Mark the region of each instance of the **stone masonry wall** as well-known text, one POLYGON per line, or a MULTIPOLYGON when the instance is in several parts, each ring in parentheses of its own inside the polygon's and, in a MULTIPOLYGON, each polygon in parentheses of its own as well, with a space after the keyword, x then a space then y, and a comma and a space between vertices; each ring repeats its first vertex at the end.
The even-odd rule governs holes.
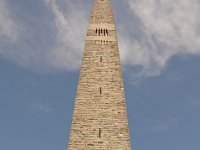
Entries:
POLYGON ((120 60, 115 26, 111 6, 109 0, 95 0, 89 25, 88 30, 80 72, 80 76, 74 108, 70 138, 68 146, 68 150, 131 150, 127 116, 123 83, 120 60))

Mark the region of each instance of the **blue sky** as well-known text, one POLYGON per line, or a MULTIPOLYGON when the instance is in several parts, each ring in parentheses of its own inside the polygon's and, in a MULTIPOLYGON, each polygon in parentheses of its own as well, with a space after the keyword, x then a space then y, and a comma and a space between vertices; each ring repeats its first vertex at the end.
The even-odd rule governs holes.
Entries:
MULTIPOLYGON (((0 0, 0 149, 5 150, 48 150, 67 149, 67 144, 68 140, 74 100, 79 76, 79 70, 88 21, 92 4, 92 1, 72 0, 0 0)), ((200 145, 199 141, 200 111, 200 83, 199 79, 200 73, 200 41, 200 2, 196 0, 126 0, 128 1, 113 0, 113 9, 116 20, 121 57, 122 62, 127 103, 130 133, 133 149, 138 150, 189 150, 200 150, 200 145)))

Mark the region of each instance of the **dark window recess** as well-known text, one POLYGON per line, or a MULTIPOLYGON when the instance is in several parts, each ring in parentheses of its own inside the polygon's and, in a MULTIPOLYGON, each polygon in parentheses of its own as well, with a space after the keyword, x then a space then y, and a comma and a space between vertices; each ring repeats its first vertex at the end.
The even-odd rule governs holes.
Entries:
POLYGON ((99 88, 100 91, 100 94, 102 94, 102 88, 100 86, 100 90, 99 88))
POLYGON ((102 132, 100 128, 99 129, 99 138, 101 138, 101 132, 102 132))
POLYGON ((100 36, 100 29, 98 29, 98 36, 100 36))
POLYGON ((108 30, 106 28, 106 34, 108 37, 108 30))
POLYGON ((100 62, 102 62, 102 55, 100 58, 100 62))
POLYGON ((106 30, 104 28, 103 32, 104 30, 104 36, 106 36, 106 30))

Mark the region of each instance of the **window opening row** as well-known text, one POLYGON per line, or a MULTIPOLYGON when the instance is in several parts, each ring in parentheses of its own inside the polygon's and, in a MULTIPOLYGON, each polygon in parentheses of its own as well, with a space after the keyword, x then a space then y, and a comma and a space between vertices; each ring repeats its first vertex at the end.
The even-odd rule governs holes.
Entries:
POLYGON ((98 44, 108 44, 109 41, 103 40, 99 40, 94 43, 98 44))
POLYGON ((108 29, 104 29, 100 28, 102 29, 98 28, 100 29, 96 28, 96 35, 99 36, 108 36, 108 29))

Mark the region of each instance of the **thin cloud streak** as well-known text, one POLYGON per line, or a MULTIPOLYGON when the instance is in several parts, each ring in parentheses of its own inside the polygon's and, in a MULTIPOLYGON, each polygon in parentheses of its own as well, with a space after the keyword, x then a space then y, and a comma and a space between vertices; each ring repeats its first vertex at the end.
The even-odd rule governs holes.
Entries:
POLYGON ((19 30, 17 25, 13 20, 11 16, 11 14, 8 8, 6 1, 2 0, 0 2, 0 38, 5 38, 12 42, 16 41, 19 35, 18 29, 19 30))
POLYGON ((42 115, 41 114, 52 116, 56 113, 56 112, 55 108, 54 108, 48 104, 39 102, 36 102, 32 104, 31 107, 31 111, 34 113, 42 115))
POLYGON ((192 101, 191 100, 190 105, 194 107, 200 108, 200 100, 195 100, 197 101, 192 101))
POLYGON ((154 134, 162 132, 165 132, 170 130, 176 127, 183 119, 184 118, 178 117, 177 118, 173 118, 167 119, 161 122, 160 119, 158 123, 158 120, 151 120, 148 118, 149 119, 145 119, 138 121, 142 123, 142 125, 138 127, 136 125, 135 130, 141 133, 148 134, 154 134))
POLYGON ((173 118, 169 120, 167 120, 167 121, 162 123, 157 126, 153 127, 150 129, 145 132, 148 132, 155 133, 160 132, 164 132, 178 125, 182 119, 183 118, 173 118))

